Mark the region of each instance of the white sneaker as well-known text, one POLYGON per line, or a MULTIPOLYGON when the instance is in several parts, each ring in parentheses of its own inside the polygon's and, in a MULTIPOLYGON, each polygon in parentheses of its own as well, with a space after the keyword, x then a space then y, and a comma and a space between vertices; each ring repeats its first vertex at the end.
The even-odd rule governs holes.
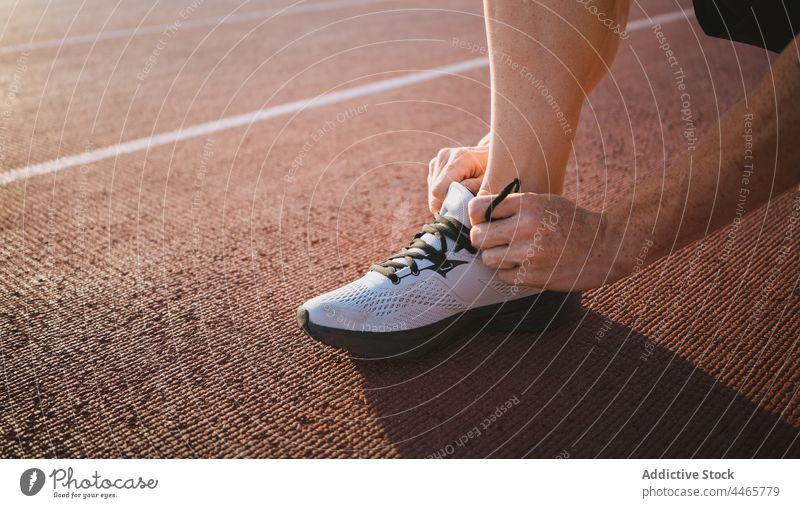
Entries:
POLYGON ((466 336, 486 328, 510 331, 530 331, 541 330, 555 323, 580 305, 580 293, 558 293, 520 286, 510 286, 494 278, 494 271, 483 264, 477 251, 470 243, 468 203, 474 196, 465 186, 454 182, 450 186, 436 222, 426 225, 408 246, 381 264, 374 265, 368 273, 356 281, 307 301, 297 311, 298 322, 305 332, 318 341, 348 350, 361 357, 409 357, 418 356, 454 338, 460 330, 466 336))

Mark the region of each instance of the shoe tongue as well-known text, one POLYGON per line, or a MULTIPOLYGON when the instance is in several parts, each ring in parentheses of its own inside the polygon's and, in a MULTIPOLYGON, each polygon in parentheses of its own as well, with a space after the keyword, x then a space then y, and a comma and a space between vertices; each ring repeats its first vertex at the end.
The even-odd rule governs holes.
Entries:
MULTIPOLYGON (((453 182, 450 186, 447 194, 440 210, 440 215, 453 218, 468 228, 471 227, 468 212, 468 203, 474 196, 466 187, 457 182, 453 182)), ((438 250, 442 247, 439 241, 434 235, 429 233, 424 233, 421 239, 438 250)), ((425 260, 418 262, 421 268, 431 263, 425 260)), ((403 258, 394 258, 393 260, 408 265, 403 258)), ((448 242, 448 248, 452 248, 454 242, 448 242)), ((410 249, 416 251, 423 252, 419 249, 410 249)))
POLYGON ((475 197, 468 188, 457 182, 452 182, 441 208, 440 215, 450 217, 455 219, 468 228, 471 228, 471 225, 468 212, 468 202, 475 197))

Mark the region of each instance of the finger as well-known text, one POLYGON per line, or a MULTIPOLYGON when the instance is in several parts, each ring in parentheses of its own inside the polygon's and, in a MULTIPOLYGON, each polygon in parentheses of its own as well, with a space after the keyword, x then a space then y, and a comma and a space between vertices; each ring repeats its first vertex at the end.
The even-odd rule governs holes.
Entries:
POLYGON ((430 180, 428 185, 429 203, 429 207, 433 213, 439 212, 446 192, 442 193, 440 187, 437 187, 442 173, 446 168, 451 155, 454 150, 450 148, 443 148, 438 152, 436 157, 431 160, 429 167, 430 180))
MULTIPOLYGON (((520 286, 529 288, 548 289, 559 291, 558 284, 553 284, 552 278, 548 275, 536 269, 535 265, 530 264, 525 266, 524 270, 519 266, 513 267, 509 269, 500 269, 495 273, 495 277, 506 284, 520 286)), ((574 290, 568 287, 566 291, 574 290)))
POLYGON ((445 148, 440 150, 437 155, 436 160, 434 171, 434 175, 437 175, 445 168, 453 150, 449 148, 445 148))
POLYGON ((440 212, 442 205, 442 201, 435 197, 431 195, 429 198, 429 207, 432 213, 435 214, 440 212))
MULTIPOLYGON (((521 272, 518 266, 510 268, 497 270, 495 274, 495 277, 505 284, 516 286, 521 286, 519 285, 527 286, 528 284, 526 279, 521 272)), ((528 275, 526 272, 524 275, 528 275)))
MULTIPOLYGON (((481 191, 478 195, 469 202, 468 209, 471 224, 475 225, 486 221, 486 211, 497 195, 481 194, 485 191, 481 191)), ((493 209, 492 214, 492 219, 499 219, 511 217, 519 213, 522 207, 524 194, 518 193, 514 194, 510 194, 493 209)))
POLYGON ((435 162, 435 159, 430 162, 429 167, 429 171, 427 179, 427 190, 428 202, 430 210, 435 213, 439 210, 436 208, 437 200, 433 194, 433 177, 434 179, 433 170, 433 166, 435 162))
POLYGON ((428 196, 429 207, 432 212, 435 213, 439 212, 442 204, 443 196, 438 196, 434 191, 434 186, 437 181, 438 176, 446 164, 451 150, 452 149, 446 148, 440 150, 437 154, 429 163, 428 196))
POLYGON ((469 201, 468 206, 468 214, 473 228, 477 225, 485 222, 485 211, 494 196, 487 194, 484 190, 480 190, 477 196, 469 201))
MULTIPOLYGON (((519 214, 524 204, 536 204, 537 200, 535 194, 531 193, 518 193, 514 194, 510 194, 492 209, 492 220, 499 219, 504 219, 519 214)), ((469 217, 473 224, 479 224, 486 221, 486 211, 492 203, 497 198, 497 194, 482 194, 482 190, 476 198, 469 202, 469 217)))
POLYGON ((488 162, 488 148, 480 147, 471 147, 467 148, 452 150, 447 164, 460 164, 466 168, 468 172, 468 176, 474 177, 485 168, 488 162))
POLYGON ((440 205, 446 196, 452 182, 462 182, 465 178, 465 171, 463 166, 457 164, 455 165, 449 165, 434 178, 431 193, 440 205))
POLYGON ((429 205, 434 213, 439 210, 452 182, 459 182, 463 184, 474 193, 479 189, 483 173, 488 157, 488 148, 480 147, 471 147, 469 148, 448 148, 440 150, 435 160, 431 162, 429 169, 431 176, 431 182, 429 186, 429 205))
POLYGON ((502 282, 509 285, 514 285, 519 284, 519 269, 501 269, 495 272, 495 277, 502 282))
POLYGON ((446 190, 449 186, 449 180, 443 181, 441 177, 434 177, 430 183, 429 204, 433 213, 438 213, 441 209, 444 198, 446 194, 446 190))
POLYGON ((496 270, 503 269, 510 269, 516 266, 514 262, 508 258, 508 247, 496 247, 494 248, 481 251, 481 261, 488 267, 496 270))
POLYGON ((473 194, 478 193, 479 189, 482 182, 482 178, 479 177, 475 178, 468 178, 460 182, 473 194))
POLYGON ((506 246, 512 243, 514 238, 520 230, 520 222, 518 217, 499 220, 488 223, 483 223, 473 226, 470 231, 470 238, 472 245, 479 249, 489 249, 500 246, 506 246))

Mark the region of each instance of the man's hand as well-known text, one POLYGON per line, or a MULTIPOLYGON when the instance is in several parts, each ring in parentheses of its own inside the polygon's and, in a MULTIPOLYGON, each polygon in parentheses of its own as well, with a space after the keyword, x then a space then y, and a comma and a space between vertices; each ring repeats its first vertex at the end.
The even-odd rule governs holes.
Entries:
POLYGON ((438 213, 452 181, 459 182, 468 188, 473 194, 478 193, 488 161, 489 148, 487 135, 477 146, 471 147, 443 148, 429 164, 428 185, 428 199, 430 208, 433 213, 438 213))
POLYGON ((468 204, 471 224, 471 240, 474 246, 482 250, 483 263, 496 270, 498 278, 507 284, 542 288, 558 291, 574 291, 595 288, 618 279, 625 274, 612 273, 615 255, 614 243, 606 219, 602 213, 592 212, 576 206, 572 201, 557 195, 526 193, 511 194, 494 209, 492 223, 485 221, 485 210, 496 196, 487 194, 476 197, 468 204))

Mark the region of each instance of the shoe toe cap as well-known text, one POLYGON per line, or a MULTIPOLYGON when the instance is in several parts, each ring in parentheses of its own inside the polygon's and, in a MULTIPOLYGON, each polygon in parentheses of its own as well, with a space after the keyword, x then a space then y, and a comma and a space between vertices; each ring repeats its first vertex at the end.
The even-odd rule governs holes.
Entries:
POLYGON ((321 326, 330 328, 356 330, 360 329, 369 320, 369 315, 364 311, 334 302, 319 297, 308 301, 298 308, 297 315, 298 324, 306 330, 310 326, 321 326))

